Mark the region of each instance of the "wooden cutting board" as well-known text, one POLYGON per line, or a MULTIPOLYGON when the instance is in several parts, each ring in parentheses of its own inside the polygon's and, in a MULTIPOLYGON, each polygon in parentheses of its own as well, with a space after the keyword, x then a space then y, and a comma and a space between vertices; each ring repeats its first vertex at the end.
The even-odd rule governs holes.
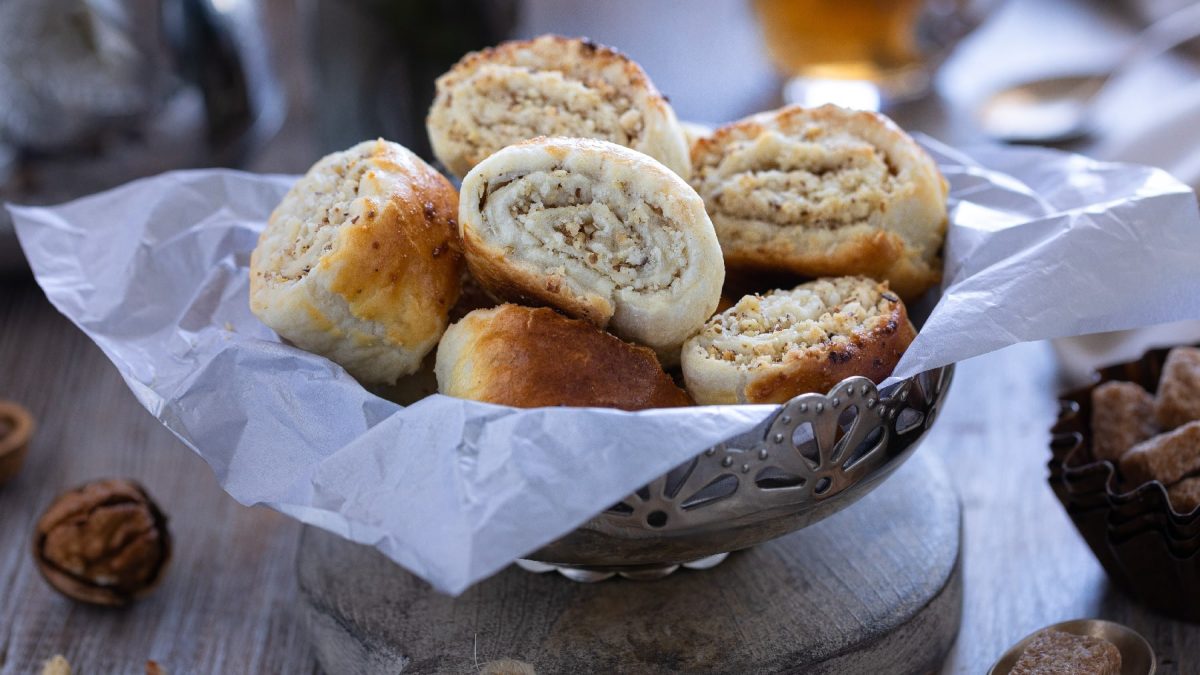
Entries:
POLYGON ((298 553, 298 576, 306 619, 322 665, 330 673, 666 673, 683 672, 926 673, 936 669, 957 635, 962 602, 959 553, 961 514, 958 498, 938 460, 918 451, 905 467, 854 506, 802 531, 730 556, 724 563, 708 571, 684 570, 658 581, 611 580, 583 585, 554 573, 534 574, 512 566, 455 598, 445 597, 373 550, 307 527, 298 553))

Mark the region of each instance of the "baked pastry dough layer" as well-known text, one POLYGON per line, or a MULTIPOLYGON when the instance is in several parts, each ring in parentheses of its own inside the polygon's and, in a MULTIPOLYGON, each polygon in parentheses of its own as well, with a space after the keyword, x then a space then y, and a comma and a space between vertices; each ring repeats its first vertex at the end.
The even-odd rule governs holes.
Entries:
POLYGON ((690 169, 687 140, 670 106, 638 65, 617 51, 585 40, 549 35, 526 41, 514 41, 467 55, 437 81, 437 93, 427 119, 427 128, 435 156, 452 172, 461 177, 482 160, 506 146, 538 136, 564 136, 607 140, 646 153, 686 178, 690 169))
POLYGON ((715 311, 724 279, 724 267, 718 241, 699 196, 680 177, 647 156, 612 143, 586 139, 546 138, 530 140, 501 150, 474 168, 464 180, 460 205, 460 229, 470 271, 479 284, 498 297, 523 304, 548 305, 654 349, 668 366, 678 362, 679 347, 715 311))
POLYGON ((631 410, 690 405, 692 400, 672 382, 649 349, 625 342, 581 320, 567 318, 550 309, 505 304, 495 308, 475 310, 448 328, 438 348, 435 371, 441 393, 461 398, 520 407, 562 406, 609 407, 631 410))
POLYGON ((300 348, 331 358, 364 383, 389 383, 418 369, 423 357, 434 348, 448 322, 448 313, 459 295, 462 261, 455 228, 457 194, 446 178, 399 144, 379 140, 365 142, 321 159, 290 190, 272 214, 250 259, 250 308, 266 325, 300 348))
POLYGON ((809 277, 859 274, 889 281, 893 290, 912 300, 941 281, 941 249, 947 226, 947 185, 934 162, 911 138, 882 115, 827 106, 812 109, 794 106, 756 115, 720 128, 692 145, 693 171, 691 182, 704 199, 731 269, 782 271, 809 277))
POLYGON ((864 277, 845 277, 815 280, 792 289, 745 296, 732 307, 708 320, 703 329, 685 344, 682 351, 683 372, 689 393, 700 404, 782 403, 801 393, 829 391, 846 377, 860 375, 878 382, 886 378, 916 334, 902 301, 883 284, 864 277))

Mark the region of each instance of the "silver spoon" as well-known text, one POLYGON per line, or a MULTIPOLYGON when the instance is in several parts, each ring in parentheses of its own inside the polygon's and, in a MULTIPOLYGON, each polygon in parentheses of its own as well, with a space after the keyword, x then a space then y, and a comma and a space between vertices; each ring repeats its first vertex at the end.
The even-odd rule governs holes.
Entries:
POLYGON ((1143 637, 1135 631, 1121 624, 1097 619, 1082 619, 1058 623, 1042 629, 1024 638, 1004 653, 988 672, 988 675, 1008 675, 1035 634, 1045 630, 1052 629, 1071 634, 1096 637, 1106 640, 1116 646, 1122 657, 1121 675, 1154 675, 1156 668, 1156 657, 1154 651, 1143 637))
POLYGON ((1022 82, 997 91, 984 100, 977 111, 978 122, 985 133, 998 140, 1027 143, 1055 143, 1082 138, 1092 131, 1094 105, 1110 83, 1143 62, 1200 35, 1200 3, 1183 8, 1152 24, 1139 35, 1113 68, 1104 73, 1076 73, 1022 82))

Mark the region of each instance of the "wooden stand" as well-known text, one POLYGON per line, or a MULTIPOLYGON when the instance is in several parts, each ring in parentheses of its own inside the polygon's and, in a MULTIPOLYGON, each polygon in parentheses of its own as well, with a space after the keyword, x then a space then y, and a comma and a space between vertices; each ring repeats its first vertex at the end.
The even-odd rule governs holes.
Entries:
POLYGON ((856 505, 804 530, 734 555, 710 571, 683 570, 658 581, 612 580, 584 585, 555 574, 533 574, 512 566, 455 598, 444 597, 373 550, 307 527, 298 556, 298 573, 305 615, 322 664, 328 673, 437 673, 684 672, 925 673, 936 669, 956 638, 961 611, 962 593, 959 558, 961 511, 958 499, 938 461, 918 451, 906 466, 856 505))

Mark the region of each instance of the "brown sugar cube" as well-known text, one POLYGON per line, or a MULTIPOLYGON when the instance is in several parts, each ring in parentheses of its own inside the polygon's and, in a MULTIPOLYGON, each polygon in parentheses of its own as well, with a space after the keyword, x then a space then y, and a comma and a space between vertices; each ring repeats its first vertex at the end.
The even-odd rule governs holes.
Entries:
POLYGON ((1173 429, 1195 420, 1200 420, 1200 349, 1188 347, 1179 347, 1171 350, 1164 364, 1161 378, 1158 387, 1155 409, 1156 419, 1163 429, 1173 429))
POLYGON ((1120 652, 1112 643, 1097 637, 1076 635, 1048 628, 1036 634, 1025 648, 1017 662, 1009 672, 1013 675, 1120 675, 1122 661, 1120 652))
POLYGON ((1200 476, 1184 479, 1170 486, 1167 491, 1170 504, 1175 511, 1181 514, 1191 513, 1200 503, 1200 476))
POLYGON ((1097 386, 1092 392, 1093 409, 1091 423, 1093 434, 1092 450, 1095 459, 1115 462, 1127 451, 1135 445, 1155 435, 1157 430, 1154 420, 1154 398, 1137 383, 1112 381, 1097 386))
POLYGON ((1195 421, 1180 427, 1172 432, 1161 434, 1136 445, 1120 458, 1120 469, 1125 480, 1136 485, 1156 479, 1165 485, 1173 484, 1189 474, 1200 470, 1200 421, 1195 421))

